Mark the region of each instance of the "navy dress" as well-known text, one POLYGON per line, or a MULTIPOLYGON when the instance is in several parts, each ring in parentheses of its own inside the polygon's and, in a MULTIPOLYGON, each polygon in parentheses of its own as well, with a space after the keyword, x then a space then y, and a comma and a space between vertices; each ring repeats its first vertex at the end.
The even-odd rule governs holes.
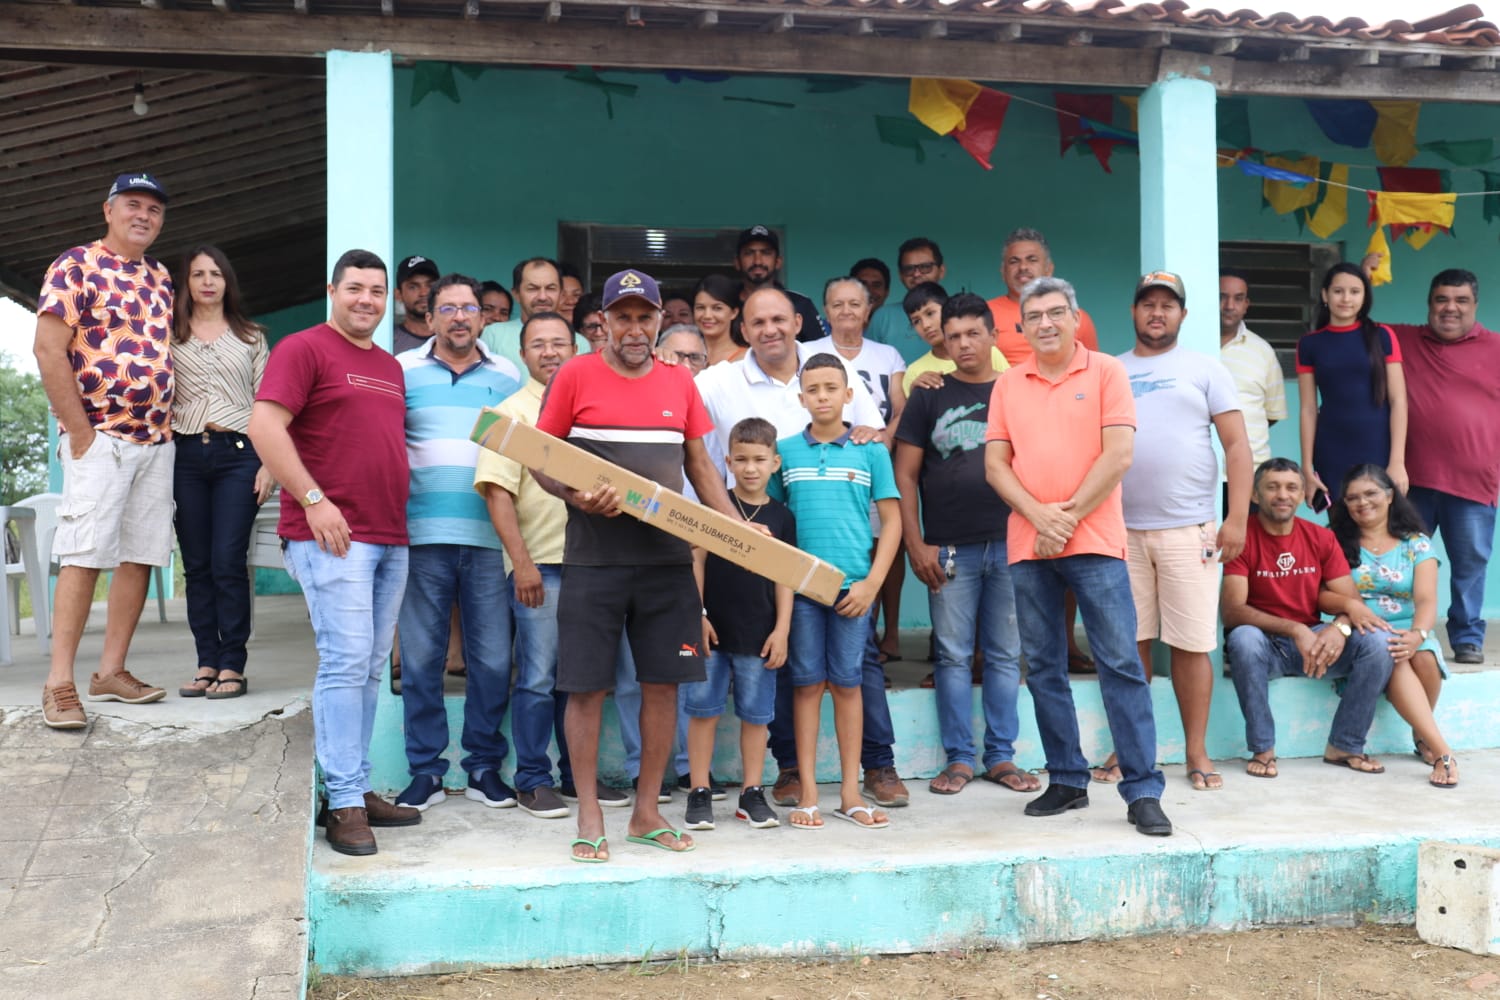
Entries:
MULTIPOLYGON (((1319 396, 1313 459, 1314 469, 1330 491, 1337 491, 1346 472, 1355 465, 1369 463, 1385 468, 1390 458, 1390 403, 1376 405, 1370 388, 1370 364, 1360 328, 1327 326, 1303 336, 1297 346, 1297 373, 1312 373, 1319 396)), ((1389 327, 1378 325, 1387 362, 1401 363, 1399 344, 1389 327)))

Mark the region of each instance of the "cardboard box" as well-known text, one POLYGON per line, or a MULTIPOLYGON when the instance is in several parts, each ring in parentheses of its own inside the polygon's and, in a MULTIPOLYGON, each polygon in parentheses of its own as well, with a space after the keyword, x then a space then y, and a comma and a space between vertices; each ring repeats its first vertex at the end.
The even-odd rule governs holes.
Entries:
POLYGON ((767 536, 751 525, 690 501, 680 494, 526 424, 487 409, 482 412, 470 437, 476 443, 583 492, 613 485, 621 497, 621 511, 674 536, 825 605, 834 604, 844 579, 843 571, 799 549, 767 536))

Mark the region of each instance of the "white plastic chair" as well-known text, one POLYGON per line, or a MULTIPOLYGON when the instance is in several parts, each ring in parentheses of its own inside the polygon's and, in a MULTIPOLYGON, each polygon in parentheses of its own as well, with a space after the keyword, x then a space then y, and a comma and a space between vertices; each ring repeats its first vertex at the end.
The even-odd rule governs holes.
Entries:
MULTIPOLYGON (((60 493, 43 493, 19 501, 15 507, 28 508, 35 512, 35 536, 38 564, 46 566, 47 576, 57 575, 59 565, 52 556, 53 542, 58 522, 58 511, 62 498, 60 493)), ((152 567, 152 577, 155 587, 159 618, 164 624, 167 620, 164 592, 164 576, 162 567, 152 567)), ((46 635, 51 635, 51 586, 42 587, 41 593, 47 598, 43 603, 36 600, 37 589, 33 586, 33 605, 39 607, 45 604, 45 608, 37 619, 40 630, 42 620, 47 619, 46 635)))
POLYGON ((250 577, 250 607, 252 636, 254 631, 255 603, 255 568, 260 567, 275 569, 285 569, 281 541, 277 533, 280 508, 280 491, 278 487, 258 511, 252 528, 247 555, 247 564, 250 577))
POLYGON ((8 530, 7 525, 16 524, 19 542, 19 557, 16 563, 5 562, 5 586, 0 589, 0 606, 6 626, 0 633, 0 665, 13 662, 10 638, 12 632, 20 636, 20 614, 19 605, 20 583, 23 578, 27 580, 33 607, 33 618, 40 647, 44 656, 50 654, 50 633, 47 562, 42 556, 38 537, 36 509, 20 505, 0 507, 0 530, 8 530))

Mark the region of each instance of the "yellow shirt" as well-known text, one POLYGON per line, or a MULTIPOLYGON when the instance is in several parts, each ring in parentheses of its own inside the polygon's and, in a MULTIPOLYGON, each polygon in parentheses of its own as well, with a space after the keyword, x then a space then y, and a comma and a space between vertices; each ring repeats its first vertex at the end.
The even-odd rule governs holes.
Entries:
MULTIPOLYGON (((485 484, 494 483, 512 494, 523 539, 533 562, 538 565, 558 565, 562 563, 567 515, 565 502, 543 489, 528 470, 515 461, 486 448, 480 448, 473 485, 482 495, 485 484)), ((499 404, 497 412, 531 426, 536 425, 546 385, 531 377, 525 386, 499 404)), ((507 574, 514 568, 509 554, 505 552, 505 565, 507 574)))
MULTIPOLYGON (((908 366, 903 377, 903 389, 906 395, 910 396, 914 380, 924 372, 933 371, 939 374, 946 374, 957 370, 957 364, 951 359, 938 359, 930 350, 908 366)), ((995 346, 992 350, 992 363, 997 374, 1006 370, 1011 366, 999 348, 995 346)))

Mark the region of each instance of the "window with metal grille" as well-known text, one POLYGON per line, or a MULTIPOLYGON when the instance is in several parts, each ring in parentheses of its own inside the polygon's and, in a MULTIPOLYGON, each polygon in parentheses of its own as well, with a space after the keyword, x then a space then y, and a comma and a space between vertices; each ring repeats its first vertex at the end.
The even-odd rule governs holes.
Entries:
POLYGON ((1263 241, 1225 241, 1220 244, 1220 266, 1238 269, 1248 275, 1250 305, 1245 320, 1246 325, 1275 348, 1287 379, 1295 378, 1295 350, 1298 339, 1312 329, 1316 317, 1321 281, 1328 268, 1343 259, 1342 244, 1263 241))
MULTIPOLYGON (((739 228, 667 228, 560 222, 558 226, 559 257, 580 270, 586 288, 598 290, 609 275, 625 268, 637 268, 647 272, 666 289, 688 291, 707 274, 716 273, 734 276, 736 272, 734 261, 739 228)), ((785 254, 785 240, 782 236, 782 247, 785 254)))

